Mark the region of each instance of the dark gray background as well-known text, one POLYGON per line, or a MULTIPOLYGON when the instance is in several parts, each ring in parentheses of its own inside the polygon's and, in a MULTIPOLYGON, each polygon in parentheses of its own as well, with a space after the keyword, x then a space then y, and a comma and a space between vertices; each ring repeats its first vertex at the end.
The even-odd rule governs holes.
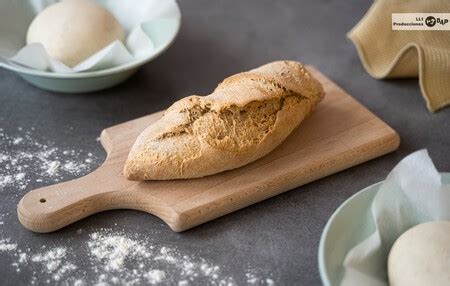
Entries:
MULTIPOLYGON (((251 264, 282 285, 319 285, 320 281, 317 265, 317 251, 321 232, 328 218, 343 201, 364 187, 383 179, 399 160, 416 149, 427 148, 438 169, 442 171, 450 171, 450 109, 445 109, 435 114, 428 113, 416 79, 380 81, 373 79, 364 71, 354 47, 345 35, 358 21, 369 7, 372 1, 278 1, 182 0, 180 4, 183 17, 179 36, 171 48, 157 59, 146 65, 131 80, 111 89, 84 95, 59 94, 38 89, 28 84, 9 71, 0 70, 0 127, 13 136, 18 126, 35 129, 35 134, 52 141, 58 146, 87 150, 104 159, 105 153, 95 139, 103 128, 163 109, 177 99, 192 94, 207 94, 226 76, 278 59, 294 59, 316 66, 401 134, 402 142, 398 151, 296 189, 182 233, 174 233, 156 217, 136 211, 112 211, 98 214, 51 234, 34 234, 21 227, 14 213, 19 198, 9 194, 28 191, 37 186, 32 184, 24 191, 11 188, 0 192, 0 211, 12 213, 1 227, 2 235, 13 237, 32 248, 45 243, 50 246, 70 237, 73 245, 81 244, 87 237, 74 235, 79 227, 90 231, 103 227, 117 228, 132 233, 157 233, 153 240, 172 244, 189 252, 198 252, 215 263, 224 265, 240 285, 246 282, 241 270, 251 264)), ((0 253, 0 278, 6 285, 17 285, 27 281, 27 269, 23 269, 20 275, 16 274, 7 255, 0 253)), ((7 153, 10 146, 0 141, 1 150, 7 153)), ((79 253, 80 260, 85 256, 79 253)))

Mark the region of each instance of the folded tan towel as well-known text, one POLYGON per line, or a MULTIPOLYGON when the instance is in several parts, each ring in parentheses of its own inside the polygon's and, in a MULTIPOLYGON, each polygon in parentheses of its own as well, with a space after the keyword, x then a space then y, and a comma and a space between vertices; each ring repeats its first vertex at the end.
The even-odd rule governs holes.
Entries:
POLYGON ((376 0, 372 6, 358 24, 348 33, 348 37, 352 40, 356 47, 364 67, 371 76, 378 79, 385 78, 419 77, 420 86, 429 110, 433 112, 450 104, 450 31, 426 31, 392 30, 392 13, 450 13, 450 0, 376 0))

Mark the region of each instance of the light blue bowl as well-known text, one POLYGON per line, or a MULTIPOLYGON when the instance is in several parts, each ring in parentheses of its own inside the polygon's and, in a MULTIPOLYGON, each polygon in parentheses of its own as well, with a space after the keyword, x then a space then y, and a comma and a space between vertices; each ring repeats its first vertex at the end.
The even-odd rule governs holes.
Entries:
MULTIPOLYGON (((324 286, 335 286, 339 285, 343 277, 344 271, 343 262, 348 251, 361 242, 375 231, 375 226, 372 218, 371 209, 372 202, 382 182, 378 182, 360 191, 348 199, 335 211, 328 221, 321 236, 318 255, 319 271, 324 286)), ((447 184, 450 183, 450 173, 441 173, 443 182, 447 184)))
POLYGON ((137 71, 139 67, 147 63, 155 58, 165 51, 171 44, 177 36, 181 22, 181 14, 177 5, 179 16, 173 19, 158 19, 147 22, 141 26, 143 31, 151 38, 155 48, 149 55, 116 67, 102 70, 76 73, 69 74, 65 73, 57 73, 37 70, 10 64, 9 62, 0 59, 0 67, 16 72, 22 78, 34 85, 40 88, 52 91, 68 93, 82 93, 95 91, 107 88, 118 84, 127 79, 137 71))

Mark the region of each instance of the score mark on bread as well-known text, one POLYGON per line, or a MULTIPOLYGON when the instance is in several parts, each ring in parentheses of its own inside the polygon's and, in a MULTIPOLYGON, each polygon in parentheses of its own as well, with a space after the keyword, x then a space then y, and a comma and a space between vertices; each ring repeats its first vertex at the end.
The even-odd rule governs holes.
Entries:
POLYGON ((315 108, 325 94, 322 86, 300 63, 292 61, 277 61, 246 72, 240 73, 227 78, 208 96, 189 96, 178 101, 168 108, 162 118, 144 130, 137 139, 130 152, 124 168, 124 175, 130 180, 163 180, 197 178, 244 166, 268 154, 285 140, 315 108))

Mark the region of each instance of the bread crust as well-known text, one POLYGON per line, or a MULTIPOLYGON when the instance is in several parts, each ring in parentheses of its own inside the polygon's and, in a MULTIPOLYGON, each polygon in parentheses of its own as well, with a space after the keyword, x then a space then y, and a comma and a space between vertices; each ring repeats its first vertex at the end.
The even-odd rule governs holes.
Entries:
POLYGON ((144 130, 137 139, 130 152, 124 168, 125 177, 130 180, 163 180, 197 178, 241 167, 266 155, 283 142, 293 130, 297 128, 304 119, 309 116, 325 94, 322 86, 300 63, 292 61, 278 61, 267 64, 255 69, 228 77, 209 96, 189 96, 178 101, 168 108, 162 118, 144 130))

